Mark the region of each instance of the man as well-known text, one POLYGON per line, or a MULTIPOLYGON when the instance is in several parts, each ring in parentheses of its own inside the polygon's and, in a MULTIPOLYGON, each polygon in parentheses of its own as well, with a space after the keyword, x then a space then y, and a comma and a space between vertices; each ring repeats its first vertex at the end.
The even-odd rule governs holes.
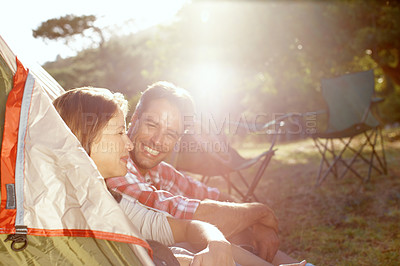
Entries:
POLYGON ((128 174, 124 177, 110 178, 106 180, 109 188, 137 199, 143 204, 153 208, 165 211, 178 218, 201 220, 215 225, 223 232, 226 237, 232 237, 246 230, 251 231, 251 241, 260 257, 275 264, 297 262, 278 250, 279 244, 277 220, 272 210, 266 205, 259 203, 242 203, 222 202, 225 198, 217 189, 208 187, 201 183, 181 173, 163 161, 173 150, 180 138, 193 122, 184 120, 194 116, 194 104, 188 92, 167 82, 157 82, 149 87, 142 95, 131 120, 132 124, 128 133, 135 147, 130 153, 130 158, 128 162, 128 174))

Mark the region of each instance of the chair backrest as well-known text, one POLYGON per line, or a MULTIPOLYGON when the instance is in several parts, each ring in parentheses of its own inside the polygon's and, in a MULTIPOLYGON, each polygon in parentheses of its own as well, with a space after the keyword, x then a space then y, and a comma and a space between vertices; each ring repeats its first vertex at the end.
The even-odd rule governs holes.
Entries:
POLYGON ((322 80, 322 90, 323 96, 328 105, 329 111, 329 116, 328 127, 326 133, 330 133, 342 131, 358 125, 371 127, 375 127, 379 125, 379 123, 374 117, 370 110, 372 97, 374 92, 374 75, 373 70, 348 74, 335 78, 322 80))

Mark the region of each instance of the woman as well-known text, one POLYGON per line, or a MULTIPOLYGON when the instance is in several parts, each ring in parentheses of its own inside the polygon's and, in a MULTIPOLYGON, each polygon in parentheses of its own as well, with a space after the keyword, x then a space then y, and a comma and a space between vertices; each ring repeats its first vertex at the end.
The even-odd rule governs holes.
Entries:
MULTIPOLYGON (((95 163, 101 175, 105 178, 125 175, 127 171, 126 162, 133 145, 126 134, 125 118, 127 113, 127 102, 121 93, 111 93, 108 89, 92 88, 77 88, 69 91, 59 97, 54 101, 54 105, 65 122, 81 143, 85 150, 95 163)), ((234 265, 232 249, 238 262, 244 265, 270 265, 257 257, 229 243, 218 229, 210 224, 198 221, 175 219, 167 214, 147 209, 135 200, 119 194, 113 195, 132 222, 139 228, 144 238, 158 241, 166 245, 170 245, 177 242, 188 242, 195 246, 205 248, 192 257, 182 256, 177 256, 182 264, 203 265, 234 265)))

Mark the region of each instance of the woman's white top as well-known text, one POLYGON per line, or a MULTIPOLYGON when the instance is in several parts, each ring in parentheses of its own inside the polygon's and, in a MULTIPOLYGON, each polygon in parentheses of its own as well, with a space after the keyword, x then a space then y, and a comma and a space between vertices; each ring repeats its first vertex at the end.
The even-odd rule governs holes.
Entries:
POLYGON ((168 246, 174 244, 174 240, 172 232, 167 217, 172 217, 171 215, 165 212, 160 211, 141 204, 140 202, 126 195, 122 194, 122 198, 119 204, 125 213, 136 227, 137 227, 144 238, 157 241, 163 244, 168 246))

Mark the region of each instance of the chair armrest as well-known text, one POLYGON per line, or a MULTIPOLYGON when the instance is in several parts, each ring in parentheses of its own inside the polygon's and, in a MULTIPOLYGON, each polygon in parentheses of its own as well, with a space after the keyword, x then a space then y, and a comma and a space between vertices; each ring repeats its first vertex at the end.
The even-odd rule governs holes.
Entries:
POLYGON ((274 132, 279 132, 280 128, 284 126, 287 121, 292 121, 288 119, 300 119, 297 121, 304 121, 308 118, 326 114, 329 112, 325 109, 321 109, 316 111, 311 111, 303 113, 297 113, 293 112, 282 115, 266 123, 259 123, 248 125, 250 124, 233 122, 229 121, 229 124, 237 127, 235 128, 241 128, 246 129, 248 133, 267 132, 269 135, 272 127, 274 132))

